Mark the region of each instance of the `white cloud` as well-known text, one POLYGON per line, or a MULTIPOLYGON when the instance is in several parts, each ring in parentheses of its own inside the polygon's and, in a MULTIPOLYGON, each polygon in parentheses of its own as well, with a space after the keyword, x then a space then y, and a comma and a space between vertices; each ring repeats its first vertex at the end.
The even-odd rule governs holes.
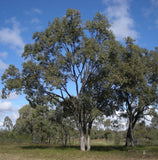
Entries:
POLYGON ((135 39, 139 38, 138 37, 138 34, 134 28, 134 21, 131 17, 130 12, 129 14, 130 5, 128 0, 103 0, 104 4, 107 6, 105 10, 105 13, 106 15, 112 23, 111 29, 115 35, 118 40, 121 40, 126 37, 129 36, 135 39))
POLYGON ((5 64, 1 59, 0 61, 0 70, 3 70, 9 67, 7 66, 9 65, 5 64))
POLYGON ((13 107, 11 102, 7 101, 8 102, 1 102, 0 100, 0 129, 3 128, 3 122, 5 117, 8 116, 10 116, 8 117, 12 120, 13 124, 15 124, 17 119, 19 116, 18 109, 17 109, 13 107))
POLYGON ((12 20, 7 21, 7 22, 12 24, 12 28, 4 28, 0 29, 0 43, 4 44, 5 45, 9 45, 9 47, 16 51, 19 55, 20 52, 20 55, 23 51, 24 45, 25 45, 23 40, 20 34, 21 34, 21 30, 19 26, 19 24, 16 20, 15 18, 10 19, 12 20))
POLYGON ((31 21, 32 24, 37 24, 41 21, 37 18, 33 18, 31 21))
MULTIPOLYGON (((7 100, 3 101, 5 100, 0 100, 0 129, 4 127, 1 126, 3 126, 3 122, 5 117, 8 116, 9 116, 13 123, 14 125, 16 122, 16 121, 19 116, 18 110, 24 106, 24 104, 22 105, 16 105, 16 107, 14 106, 13 105, 11 100, 10 102, 8 98, 7 100)), ((15 100, 15 97, 14 98, 15 100)))
POLYGON ((39 9, 35 8, 34 7, 33 12, 40 14, 42 14, 42 11, 39 9))
POLYGON ((25 12, 26 15, 30 15, 31 16, 35 14, 42 14, 42 11, 40 9, 36 8, 26 11, 25 12))
POLYGON ((0 57, 4 59, 6 59, 8 54, 7 52, 0 52, 0 57))
POLYGON ((5 102, 0 101, 0 112, 12 111, 13 110, 12 105, 13 104, 9 101, 5 101, 5 102))
POLYGON ((8 101, 1 101, 0 99, 0 128, 2 128, 4 119, 6 116, 9 116, 11 119, 14 125, 16 121, 16 119, 17 119, 19 115, 18 111, 18 107, 14 107, 12 103, 13 102, 6 100, 8 101))

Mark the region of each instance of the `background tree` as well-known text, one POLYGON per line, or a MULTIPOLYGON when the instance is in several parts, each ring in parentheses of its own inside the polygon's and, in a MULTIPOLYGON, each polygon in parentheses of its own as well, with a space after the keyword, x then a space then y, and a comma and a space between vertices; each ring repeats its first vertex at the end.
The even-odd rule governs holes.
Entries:
POLYGON ((151 127, 156 128, 154 129, 158 129, 158 114, 155 110, 153 114, 152 116, 153 116, 151 120, 151 127))
POLYGON ((62 142, 66 147, 67 144, 69 140, 69 144, 71 144, 71 137, 72 139, 75 135, 73 134, 75 134, 75 130, 77 129, 75 122, 73 118, 73 114, 72 111, 70 111, 68 107, 67 108, 69 102, 68 98, 67 101, 62 102, 57 105, 55 115, 56 113, 56 121, 59 125, 60 127, 59 132, 61 136, 62 142))
POLYGON ((7 130, 10 131, 13 129, 13 124, 11 120, 7 115, 4 119, 3 126, 4 128, 5 126, 7 130))
POLYGON ((121 116, 128 118, 128 123, 129 123, 126 140, 126 146, 132 145, 133 148, 134 146, 134 141, 133 132, 135 125, 141 118, 145 116, 145 114, 150 107, 151 106, 156 107, 155 103, 157 98, 157 89, 155 86, 153 81, 151 81, 151 75, 154 71, 152 67, 150 67, 151 62, 151 58, 153 60, 149 52, 145 49, 140 48, 138 45, 135 45, 132 39, 128 37, 126 40, 126 48, 122 47, 118 65, 118 67, 116 67, 116 71, 113 75, 114 82, 113 83, 113 87, 114 91, 116 94, 116 99, 120 108, 120 110, 124 112, 121 116))
POLYGON ((16 121, 16 123, 14 127, 16 131, 18 131, 20 133, 24 133, 24 132, 28 134, 31 134, 32 136, 33 132, 33 114, 35 110, 33 107, 32 109, 30 105, 26 105, 22 107, 19 111, 19 117, 16 121))
POLYGON ((51 133, 49 132, 52 132, 51 127, 52 123, 51 122, 48 118, 48 112, 49 112, 47 107, 41 106, 37 106, 34 112, 33 113, 32 117, 33 119, 32 118, 33 131, 33 135, 34 141, 37 141, 41 143, 48 143, 49 141, 50 135, 51 133))
POLYGON ((142 144, 140 143, 144 141, 145 144, 145 140, 147 133, 146 134, 147 131, 145 123, 145 121, 142 121, 138 123, 135 125, 134 135, 136 144, 138 145, 142 144))
POLYGON ((148 128, 147 134, 148 132, 147 137, 149 137, 149 139, 151 142, 151 144, 157 144, 158 142, 158 113, 155 111, 152 118, 150 126, 148 128))
POLYGON ((33 114, 35 111, 36 110, 29 105, 24 105, 19 111, 19 117, 16 121, 16 124, 14 126, 14 133, 16 133, 17 137, 24 136, 24 137, 26 136, 30 138, 32 142, 34 142, 33 133, 33 114))
POLYGON ((111 125, 111 119, 106 119, 104 122, 104 128, 105 126, 108 130, 111 125))
POLYGON ((33 108, 29 105, 24 105, 19 111, 19 118, 18 118, 14 127, 14 133, 16 133, 17 137, 24 136, 26 135, 32 139, 32 143, 47 143, 62 144, 66 145, 69 139, 69 143, 71 143, 71 139, 74 135, 75 133, 74 129, 75 131, 74 121, 70 119, 68 118, 70 117, 65 117, 61 111, 59 112, 58 107, 56 110, 42 106, 38 106, 35 108, 33 108))

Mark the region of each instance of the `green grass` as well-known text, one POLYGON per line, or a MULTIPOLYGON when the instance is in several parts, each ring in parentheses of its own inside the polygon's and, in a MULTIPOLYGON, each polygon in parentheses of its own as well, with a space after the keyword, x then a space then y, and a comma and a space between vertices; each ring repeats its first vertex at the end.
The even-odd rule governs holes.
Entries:
POLYGON ((108 146, 107 145, 101 146, 97 144, 92 146, 92 150, 88 152, 88 151, 83 152, 79 150, 79 146, 70 146, 66 147, 50 145, 22 145, 12 144, 9 144, 5 145, 0 145, 0 160, 143 160, 141 159, 150 160, 158 160, 158 146, 137 146, 135 151, 132 150, 123 146, 116 146, 112 145, 108 146), (145 155, 143 155, 143 150, 147 151, 145 155))

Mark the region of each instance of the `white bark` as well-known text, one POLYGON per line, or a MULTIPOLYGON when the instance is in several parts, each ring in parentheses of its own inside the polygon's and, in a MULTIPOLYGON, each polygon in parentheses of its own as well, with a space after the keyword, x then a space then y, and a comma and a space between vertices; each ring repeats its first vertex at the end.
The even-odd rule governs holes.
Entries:
POLYGON ((80 147, 81 151, 85 151, 85 146, 86 136, 83 131, 81 131, 80 138, 80 147))
POLYGON ((91 142, 90 135, 88 135, 87 142, 87 151, 90 151, 91 147, 91 142))

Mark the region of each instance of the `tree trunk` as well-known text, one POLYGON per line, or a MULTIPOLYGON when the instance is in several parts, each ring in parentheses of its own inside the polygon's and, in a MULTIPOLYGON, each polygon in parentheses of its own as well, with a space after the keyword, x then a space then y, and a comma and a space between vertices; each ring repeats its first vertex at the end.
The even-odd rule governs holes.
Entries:
POLYGON ((80 143, 80 147, 81 151, 85 151, 85 135, 83 134, 81 134, 81 135, 80 139, 81 137, 80 143))
POLYGON ((90 151, 91 147, 91 142, 90 135, 88 133, 87 142, 87 151, 90 151))
POLYGON ((126 146, 132 146, 132 148, 134 148, 134 144, 133 131, 132 123, 130 120, 129 125, 129 127, 127 132, 126 141, 126 146))
POLYGON ((130 146, 130 128, 128 128, 126 138, 126 146, 130 146))
POLYGON ((81 151, 85 151, 86 135, 86 128, 82 127, 80 129, 80 147, 81 151))
POLYGON ((90 139, 91 131, 92 123, 89 123, 88 127, 88 131, 87 144, 87 151, 90 151, 91 147, 91 137, 90 139))

